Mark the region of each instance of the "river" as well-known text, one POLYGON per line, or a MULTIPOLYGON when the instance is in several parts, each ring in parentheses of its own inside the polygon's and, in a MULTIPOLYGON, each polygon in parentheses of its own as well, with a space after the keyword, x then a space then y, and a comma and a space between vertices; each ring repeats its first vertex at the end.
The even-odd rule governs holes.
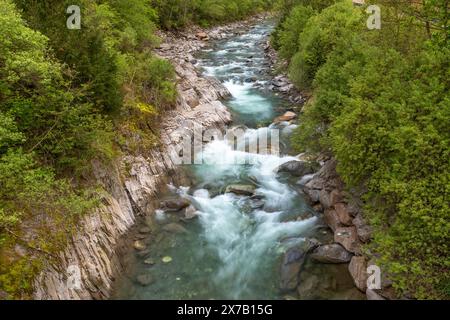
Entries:
MULTIPOLYGON (((185 166, 181 169, 192 179, 189 186, 170 186, 171 191, 160 197, 184 196, 196 206, 198 218, 187 221, 180 221, 180 214, 157 211, 153 218, 148 218, 143 229, 151 228, 151 235, 145 230, 137 237, 150 244, 148 251, 125 253, 122 263, 125 267, 125 273, 118 279, 113 297, 117 299, 273 299, 296 298, 296 292, 287 293, 280 291, 280 265, 283 255, 288 249, 302 244, 306 238, 314 237, 322 241, 329 239, 331 235, 317 217, 316 213, 307 204, 299 190, 298 179, 277 176, 275 169, 283 163, 296 159, 289 155, 289 133, 295 128, 294 124, 285 123, 276 128, 281 129, 279 154, 258 154, 234 150, 227 141, 217 140, 207 145, 204 152, 205 164, 185 166), (256 188, 255 197, 244 196, 223 192, 231 184, 253 184, 256 188), (235 164, 238 158, 250 159, 250 165, 235 164), (169 224, 177 226, 176 230, 163 230, 169 224)), ((273 119, 287 110, 289 103, 269 90, 270 78, 267 72, 269 64, 262 48, 274 25, 268 21, 253 27, 244 34, 220 41, 216 41, 198 54, 198 66, 207 75, 216 77, 228 88, 232 95, 225 103, 233 113, 234 125, 246 126, 245 136, 250 143, 275 127, 270 125, 273 119)), ((312 289, 315 293, 308 298, 323 299, 357 297, 345 266, 333 265, 319 265, 307 260, 303 278, 319 280, 312 289)))

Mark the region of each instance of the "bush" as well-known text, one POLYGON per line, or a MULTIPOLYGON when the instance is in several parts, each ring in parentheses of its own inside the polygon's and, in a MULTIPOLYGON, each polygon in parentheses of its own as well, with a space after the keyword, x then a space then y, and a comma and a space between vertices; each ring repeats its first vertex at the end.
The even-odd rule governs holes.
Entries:
POLYGON ((316 151, 333 153, 338 162, 337 170, 348 188, 364 191, 364 214, 374 228, 374 239, 366 248, 389 275, 399 294, 421 299, 449 299, 449 271, 448 246, 450 235, 450 211, 448 205, 450 197, 450 131, 450 101, 448 77, 450 50, 448 44, 443 44, 441 30, 429 35, 422 23, 407 15, 395 16, 396 11, 387 6, 384 11, 385 21, 396 21, 385 24, 381 33, 389 35, 389 42, 379 34, 363 32, 357 25, 359 15, 342 2, 326 9, 310 19, 300 35, 299 51, 290 64, 291 76, 301 88, 313 87, 313 97, 307 105, 299 127, 293 135, 294 146, 300 151, 316 151))

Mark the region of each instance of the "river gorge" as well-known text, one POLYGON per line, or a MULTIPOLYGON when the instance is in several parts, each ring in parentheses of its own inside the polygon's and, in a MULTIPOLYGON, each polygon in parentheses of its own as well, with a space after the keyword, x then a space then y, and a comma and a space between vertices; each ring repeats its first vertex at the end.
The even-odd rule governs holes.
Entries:
MULTIPOLYGON (((177 175, 184 177, 179 184, 170 183, 159 190, 154 214, 141 219, 133 230, 120 258, 124 270, 115 282, 112 298, 118 299, 360 299, 365 297, 355 287, 346 264, 319 264, 305 255, 320 243, 332 242, 333 235, 316 211, 309 205, 301 187, 313 177, 310 170, 302 177, 280 172, 280 166, 300 159, 289 148, 289 134, 296 126, 295 117, 272 119, 294 109, 292 103, 283 95, 273 90, 272 65, 264 49, 274 25, 271 20, 263 20, 231 37, 211 41, 194 55, 195 66, 202 77, 215 77, 226 87, 232 95, 223 101, 232 114, 233 120, 228 129, 245 128, 245 145, 238 149, 226 139, 217 139, 205 145, 202 154, 203 164, 182 165, 177 168, 177 175), (272 145, 267 152, 252 153, 247 147, 274 133, 279 135, 279 146, 272 145)), ((271 136, 274 142, 278 137, 271 136)))

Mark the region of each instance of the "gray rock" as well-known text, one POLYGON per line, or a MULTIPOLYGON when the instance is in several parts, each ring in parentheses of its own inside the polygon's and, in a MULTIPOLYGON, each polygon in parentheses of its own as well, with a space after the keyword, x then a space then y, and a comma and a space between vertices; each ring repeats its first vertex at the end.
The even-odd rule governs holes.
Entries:
POLYGON ((329 245, 324 245, 317 248, 311 253, 311 258, 319 262, 335 264, 346 263, 350 262, 353 255, 342 247, 341 245, 337 244, 331 244, 329 245))
POLYGON ((187 233, 188 231, 181 225, 177 223, 170 223, 166 225, 164 225, 162 229, 167 232, 172 233, 180 234, 183 233, 187 233))
POLYGON ((330 208, 332 206, 330 194, 324 189, 322 189, 319 194, 319 200, 323 207, 326 209, 330 208))
POLYGON ((315 241, 309 241, 309 240, 296 247, 289 249, 284 255, 280 271, 280 289, 284 292, 288 292, 296 289, 298 285, 299 281, 299 275, 301 270, 303 266, 307 255, 317 244, 315 241))
POLYGON ((146 234, 151 233, 152 231, 152 229, 148 227, 142 227, 139 229, 139 233, 146 234))
POLYGON ((297 288, 297 291, 300 298, 301 299, 310 299, 314 294, 315 296, 316 292, 319 282, 319 278, 315 275, 312 275, 308 277, 303 281, 302 280, 297 288))
POLYGON ((233 193, 239 195, 243 195, 250 196, 254 195, 256 188, 255 186, 249 185, 242 185, 237 184, 233 185, 230 185, 227 187, 225 192, 228 193, 233 193))
POLYGON ((181 210, 189 206, 190 204, 190 202, 188 200, 180 198, 176 199, 167 200, 162 202, 161 205, 162 210, 167 211, 176 212, 181 210))
POLYGON ((302 177, 309 174, 316 172, 317 168, 317 164, 310 162, 298 161, 294 160, 285 163, 279 167, 278 166, 277 172, 281 173, 282 172, 288 173, 294 176, 298 177, 302 177))
POLYGON ((357 231, 357 234, 360 240, 365 243, 369 241, 372 237, 372 228, 367 224, 366 223, 361 214, 358 214, 355 219, 354 218, 352 222, 355 226, 357 231))

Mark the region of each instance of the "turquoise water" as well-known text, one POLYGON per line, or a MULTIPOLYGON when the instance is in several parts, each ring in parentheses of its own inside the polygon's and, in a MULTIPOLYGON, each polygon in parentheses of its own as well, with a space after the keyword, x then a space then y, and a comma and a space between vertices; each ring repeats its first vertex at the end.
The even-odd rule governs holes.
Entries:
MULTIPOLYGON (((278 166, 295 158, 282 154, 288 150, 282 146, 293 126, 283 127, 281 135, 281 155, 263 155, 234 150, 227 141, 215 141, 206 147, 204 153, 205 164, 181 168, 190 179, 188 186, 171 186, 160 197, 183 197, 189 199, 197 210, 198 218, 183 222, 181 213, 164 213, 160 211, 141 225, 149 226, 153 231, 148 235, 135 235, 149 246, 147 251, 137 253, 132 248, 124 255, 122 263, 126 266, 126 272, 117 282, 115 298, 124 299, 282 299, 286 295, 279 290, 279 270, 281 257, 288 248, 300 244, 307 237, 327 237, 313 211, 306 203, 301 195, 295 182, 288 179, 280 180, 274 171, 278 166), (257 198, 264 203, 255 206, 255 199, 224 192, 228 184, 254 184, 257 198), (172 222, 185 229, 180 234, 163 230, 172 222), (146 274, 148 282, 143 286, 135 278, 146 274), (236 164, 236 159, 248 159, 248 164, 236 164), (164 258, 171 261, 167 263, 163 262, 164 258)), ((244 135, 251 141, 268 131, 268 126, 273 118, 281 113, 288 103, 268 90, 267 62, 262 47, 272 29, 272 24, 268 22, 254 27, 245 34, 214 43, 198 55, 199 66, 206 75, 215 76, 227 86, 233 96, 225 103, 233 112, 235 125, 244 125, 248 128, 244 135)), ((308 261, 305 268, 312 274, 327 275, 333 284, 333 277, 339 277, 347 271, 341 266, 318 266, 308 261)), ((344 279, 340 284, 317 293, 317 298, 334 298, 340 292, 351 289, 350 279, 344 279)))

